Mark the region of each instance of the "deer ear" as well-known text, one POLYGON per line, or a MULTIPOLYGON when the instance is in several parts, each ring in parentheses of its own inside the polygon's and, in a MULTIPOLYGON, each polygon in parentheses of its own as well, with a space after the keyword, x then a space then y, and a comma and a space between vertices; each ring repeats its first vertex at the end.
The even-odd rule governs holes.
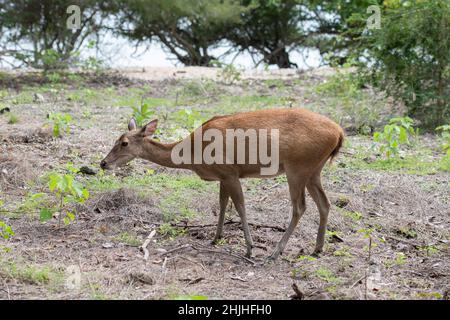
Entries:
POLYGON ((150 122, 145 126, 141 129, 144 137, 150 136, 153 135, 157 128, 158 120, 156 119, 150 122))
POLYGON ((128 126, 129 131, 132 131, 137 129, 137 127, 136 120, 133 118, 132 118, 129 123, 128 126))

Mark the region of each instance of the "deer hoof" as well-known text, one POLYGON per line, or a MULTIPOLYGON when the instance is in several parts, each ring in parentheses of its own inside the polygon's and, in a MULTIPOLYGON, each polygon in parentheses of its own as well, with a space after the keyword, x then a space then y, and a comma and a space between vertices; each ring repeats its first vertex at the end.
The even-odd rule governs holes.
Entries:
POLYGON ((312 257, 319 258, 321 253, 322 253, 322 250, 314 250, 314 251, 311 255, 312 257))

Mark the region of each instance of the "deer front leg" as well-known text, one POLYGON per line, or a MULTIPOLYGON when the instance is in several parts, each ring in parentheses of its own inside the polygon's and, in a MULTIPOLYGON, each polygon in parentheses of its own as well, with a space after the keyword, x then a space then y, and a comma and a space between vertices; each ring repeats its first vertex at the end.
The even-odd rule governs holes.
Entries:
POLYGON ((268 258, 268 260, 276 260, 283 252, 290 237, 294 231, 301 217, 304 213, 306 209, 305 196, 305 188, 304 184, 296 179, 294 179, 288 175, 288 180, 289 188, 291 196, 292 208, 292 217, 289 225, 282 238, 277 245, 274 251, 268 258))
POLYGON ((225 217, 226 209, 229 199, 229 195, 223 182, 220 182, 220 200, 219 198, 220 206, 220 210, 217 228, 215 237, 213 241, 213 244, 217 244, 220 239, 222 239, 223 235, 223 229, 225 217))
POLYGON ((247 220, 246 215, 244 200, 244 196, 242 190, 241 184, 238 178, 230 179, 223 182, 231 198, 240 217, 242 226, 244 233, 247 249, 246 256, 250 258, 252 254, 253 243, 250 232, 247 220))

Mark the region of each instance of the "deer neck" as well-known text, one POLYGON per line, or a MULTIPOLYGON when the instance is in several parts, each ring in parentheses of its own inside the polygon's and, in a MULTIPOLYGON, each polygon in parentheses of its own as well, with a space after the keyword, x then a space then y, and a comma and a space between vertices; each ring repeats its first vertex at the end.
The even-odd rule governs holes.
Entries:
POLYGON ((167 144, 160 143, 154 140, 146 139, 144 142, 144 149, 141 158, 145 159, 165 167, 178 168, 189 168, 189 165, 185 164, 175 164, 172 160, 172 150, 179 142, 167 144))

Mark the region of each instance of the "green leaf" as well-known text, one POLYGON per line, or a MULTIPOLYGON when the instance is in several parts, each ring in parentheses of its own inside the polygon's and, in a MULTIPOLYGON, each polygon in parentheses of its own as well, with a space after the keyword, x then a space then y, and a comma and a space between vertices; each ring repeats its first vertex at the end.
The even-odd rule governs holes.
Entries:
POLYGON ((83 197, 86 201, 88 199, 90 195, 88 190, 87 189, 83 189, 82 192, 83 197))
POLYGON ((45 222, 52 219, 53 218, 53 214, 52 211, 46 208, 42 208, 40 212, 40 220, 41 222, 45 222))
POLYGON ((0 221, 0 236, 6 240, 7 240, 11 237, 15 235, 15 234, 10 226, 5 223, 6 222, 0 221))
POLYGON ((65 225, 68 225, 75 220, 75 215, 73 213, 69 212, 67 212, 65 217, 64 217, 63 221, 65 225))
POLYGON ((407 132, 405 128, 400 128, 399 139, 400 142, 403 143, 407 143, 408 141, 408 137, 407 132))

